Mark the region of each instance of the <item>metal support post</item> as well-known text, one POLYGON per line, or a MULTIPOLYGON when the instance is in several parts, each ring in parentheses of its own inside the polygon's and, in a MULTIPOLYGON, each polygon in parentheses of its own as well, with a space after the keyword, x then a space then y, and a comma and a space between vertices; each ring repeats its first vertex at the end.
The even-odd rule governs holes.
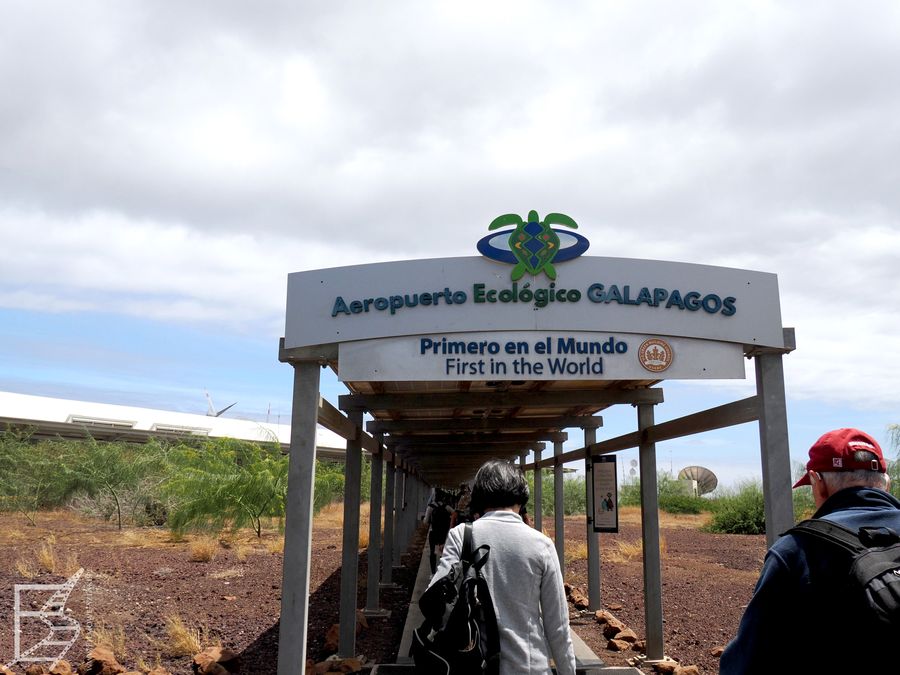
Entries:
POLYGON ((542 531, 542 472, 538 465, 541 461, 542 451, 541 446, 535 446, 534 451, 535 464, 534 475, 534 504, 533 527, 539 531, 542 531))
POLYGON ((386 466, 386 480, 384 502, 384 550, 382 564, 382 583, 391 585, 395 539, 395 466, 391 463, 386 466))
POLYGON ((382 494, 383 470, 383 435, 379 432, 375 437, 378 452, 372 455, 371 463, 369 528, 367 589, 366 612, 378 613, 379 609, 379 581, 382 549, 381 530, 382 494))
POLYGON ((565 577, 565 534, 564 527, 565 523, 564 518, 564 484, 563 465, 557 458, 563 453, 563 441, 554 441, 554 455, 557 459, 554 467, 554 514, 555 544, 560 567, 564 579, 565 577))
MULTIPOLYGON (((589 609, 593 612, 602 608, 601 599, 601 581, 599 533, 593 531, 593 515, 594 511, 593 496, 592 466, 590 454, 585 455, 585 478, 587 517, 587 524, 586 533, 588 552, 588 589, 589 609)), ((585 448, 596 443, 596 428, 584 428, 585 448)))
POLYGON ((791 476, 782 353, 761 353, 754 356, 758 399, 760 403, 759 423, 767 546, 772 546, 780 534, 793 526, 794 520, 791 485, 791 476))
POLYGON ((293 363, 294 372, 288 483, 285 511, 285 540, 283 560, 283 573, 277 668, 279 675, 302 675, 305 671, 307 638, 308 608, 316 443, 316 430, 319 396, 319 365, 313 362, 293 363))
POLYGON ((361 410, 353 410, 348 413, 348 418, 357 429, 356 438, 347 441, 345 464, 344 517, 343 525, 339 640, 338 655, 342 657, 355 657, 356 616, 358 584, 359 534, 361 485, 361 443, 363 414, 361 410))
POLYGON ((410 475, 405 469, 402 475, 401 504, 401 514, 400 518, 401 524, 400 530, 401 534, 400 545, 398 552, 398 565, 402 564, 402 554, 408 549, 409 543, 409 509, 410 475))
MULTIPOLYGON (((647 660, 659 660, 664 657, 662 600, 661 595, 661 570, 659 536, 659 523, 656 456, 655 443, 642 442, 639 447, 643 552, 644 598, 647 660)), ((652 404, 638 404, 638 428, 641 433, 654 425, 654 409, 652 404)))
POLYGON ((403 502, 404 472, 400 466, 395 466, 394 521, 394 535, 393 558, 392 563, 395 568, 400 566, 402 551, 402 518, 403 512, 402 508, 403 502))

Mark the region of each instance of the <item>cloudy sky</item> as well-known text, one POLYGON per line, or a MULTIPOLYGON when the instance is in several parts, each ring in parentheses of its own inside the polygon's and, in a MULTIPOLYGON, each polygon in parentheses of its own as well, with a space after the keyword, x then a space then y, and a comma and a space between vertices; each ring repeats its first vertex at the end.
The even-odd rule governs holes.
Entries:
MULTIPOLYGON (((563 211, 577 220, 595 255, 701 262, 778 273, 784 324, 797 330, 798 350, 785 359, 793 456, 799 458, 822 431, 839 426, 861 425, 883 441, 886 424, 900 422, 900 301, 896 270, 900 259, 900 4, 889 2, 848 3, 486 2, 296 3, 41 2, 5 3, 0 16, 0 389, 203 412, 207 387, 220 407, 238 400, 237 415, 289 414, 291 369, 276 362, 278 336, 283 335, 286 276, 290 271, 385 260, 470 255, 492 218, 504 212, 563 211)), ((730 479, 759 474, 758 440, 752 424, 660 447, 661 466, 708 463, 730 479)), ((656 418, 665 419, 754 392, 751 371, 745 384, 671 384, 656 418)), ((609 433, 633 429, 633 411, 609 416, 609 433)), ((331 377, 323 386, 333 401, 340 388, 331 377)))

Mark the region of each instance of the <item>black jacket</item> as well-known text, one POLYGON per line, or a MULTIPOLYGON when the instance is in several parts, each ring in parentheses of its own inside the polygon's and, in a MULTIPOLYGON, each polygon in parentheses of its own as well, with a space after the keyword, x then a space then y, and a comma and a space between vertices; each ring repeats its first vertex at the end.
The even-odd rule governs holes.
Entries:
MULTIPOLYGON (((753 596, 742 618, 737 635, 720 658, 720 673, 724 675, 785 672, 800 673, 880 673, 900 672, 900 650, 895 637, 888 642, 863 631, 857 614, 836 590, 846 579, 849 571, 850 555, 808 536, 788 534, 779 539, 768 552, 753 596)), ((841 524, 854 531, 863 526, 890 527, 900 532, 900 502, 888 493, 874 488, 854 487, 842 490, 831 496, 813 516, 841 524)))

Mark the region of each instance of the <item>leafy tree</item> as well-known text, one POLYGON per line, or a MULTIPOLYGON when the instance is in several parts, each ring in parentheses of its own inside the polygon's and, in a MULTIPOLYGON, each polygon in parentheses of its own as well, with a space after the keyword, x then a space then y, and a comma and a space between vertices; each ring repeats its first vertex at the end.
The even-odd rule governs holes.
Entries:
POLYGON ((281 518, 284 514, 288 473, 288 456, 282 454, 278 445, 268 446, 229 439, 210 439, 199 447, 180 445, 168 452, 169 476, 164 485, 164 491, 173 501, 173 510, 168 521, 173 530, 180 531, 190 528, 219 530, 229 525, 234 529, 251 525, 260 538, 263 518, 276 517, 281 518))
POLYGON ((89 436, 83 442, 78 444, 73 458, 70 483, 74 491, 83 492, 92 497, 101 494, 108 496, 114 503, 118 529, 122 529, 122 515, 124 496, 139 490, 148 475, 159 468, 164 448, 154 441, 141 446, 112 442, 99 442, 89 436))
POLYGON ((59 506, 71 491, 71 478, 66 469, 68 465, 69 445, 59 442, 35 442, 30 438, 34 430, 17 431, 8 430, 0 435, 0 508, 21 513, 32 527, 36 524, 35 517, 38 510, 59 506))
POLYGON ((323 507, 333 502, 342 500, 344 493, 344 468, 343 463, 329 460, 316 460, 314 491, 314 512, 318 512, 323 507))

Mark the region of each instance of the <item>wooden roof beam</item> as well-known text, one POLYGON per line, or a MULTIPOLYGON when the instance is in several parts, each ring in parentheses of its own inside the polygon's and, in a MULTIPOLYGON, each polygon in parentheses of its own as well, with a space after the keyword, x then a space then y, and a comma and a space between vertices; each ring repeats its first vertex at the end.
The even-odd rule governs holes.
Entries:
POLYGON ((616 404, 657 404, 663 402, 663 390, 658 388, 627 390, 587 390, 527 392, 475 392, 459 393, 455 392, 375 394, 371 395, 357 394, 340 395, 339 408, 344 411, 361 409, 366 411, 383 410, 428 410, 462 408, 468 409, 475 408, 506 409, 522 407, 534 408, 547 407, 552 408, 590 406, 606 406, 616 404))

